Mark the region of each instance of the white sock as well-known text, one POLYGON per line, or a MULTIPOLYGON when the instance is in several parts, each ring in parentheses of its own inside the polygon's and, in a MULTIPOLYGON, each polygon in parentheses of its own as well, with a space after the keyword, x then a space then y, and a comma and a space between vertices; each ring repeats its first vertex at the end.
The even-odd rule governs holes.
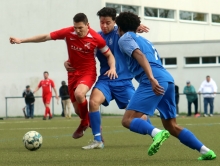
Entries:
POLYGON ((202 154, 206 154, 210 149, 203 145, 200 150, 201 155, 202 154))
POLYGON ((151 136, 153 137, 158 133, 161 131, 163 131, 157 128, 154 128, 152 131, 151 136))

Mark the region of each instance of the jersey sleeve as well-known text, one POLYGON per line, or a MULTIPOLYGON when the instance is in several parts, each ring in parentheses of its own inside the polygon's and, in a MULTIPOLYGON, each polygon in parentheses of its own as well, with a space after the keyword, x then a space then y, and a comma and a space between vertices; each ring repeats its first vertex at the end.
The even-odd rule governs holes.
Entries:
POLYGON ((51 80, 51 87, 53 87, 54 89, 55 85, 54 82, 55 81, 51 80))
POLYGON ((73 29, 73 27, 67 27, 69 28, 65 28, 55 31, 54 31, 50 33, 51 39, 55 40, 59 39, 57 40, 64 40, 66 36, 66 34, 71 30, 69 29, 73 29))
POLYGON ((42 81, 40 81, 38 85, 38 87, 39 89, 42 85, 42 81))
POLYGON ((131 57, 134 50, 139 49, 140 49, 137 43, 136 42, 129 33, 124 34, 121 38, 120 38, 118 42, 120 50, 121 50, 121 52, 129 56, 130 57, 131 57))
POLYGON ((110 50, 106 43, 106 42, 99 33, 98 35, 97 33, 97 45, 98 49, 102 52, 101 53, 105 54, 106 53, 110 50))

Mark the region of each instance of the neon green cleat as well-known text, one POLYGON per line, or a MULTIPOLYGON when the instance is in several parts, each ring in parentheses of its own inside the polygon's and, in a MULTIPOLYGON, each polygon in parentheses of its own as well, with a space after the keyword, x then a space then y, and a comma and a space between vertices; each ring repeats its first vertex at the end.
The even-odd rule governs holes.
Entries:
POLYGON ((167 130, 162 130, 161 132, 157 133, 155 137, 153 138, 153 142, 149 148, 148 151, 148 155, 151 156, 155 154, 156 152, 157 154, 157 152, 164 141, 169 138, 170 134, 167 130))
POLYGON ((205 154, 204 154, 197 159, 199 160, 212 160, 216 158, 216 154, 211 150, 209 151, 205 154))

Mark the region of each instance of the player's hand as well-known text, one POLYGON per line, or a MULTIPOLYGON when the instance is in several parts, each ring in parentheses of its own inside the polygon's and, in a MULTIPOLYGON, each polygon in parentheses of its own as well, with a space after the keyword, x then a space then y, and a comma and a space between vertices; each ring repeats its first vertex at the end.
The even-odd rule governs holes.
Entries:
POLYGON ((146 26, 142 24, 140 24, 140 25, 137 29, 137 33, 141 33, 145 32, 145 33, 149 32, 150 29, 146 26))
POLYGON ((113 69, 109 69, 104 75, 107 75, 110 79, 114 79, 118 78, 118 76, 116 72, 116 70, 114 67, 113 69))
POLYGON ((11 37, 10 36, 9 40, 11 44, 19 44, 23 41, 22 40, 17 38, 11 37))
POLYGON ((163 95, 164 93, 164 88, 163 87, 159 85, 158 81, 154 78, 155 79, 153 79, 150 81, 152 86, 152 88, 155 94, 158 95, 163 95))
POLYGON ((67 61, 64 62, 64 68, 65 66, 66 70, 70 72, 75 70, 72 66, 71 68, 71 63, 67 61))
POLYGON ((59 97, 57 96, 54 97, 58 100, 56 101, 59 101, 59 97))

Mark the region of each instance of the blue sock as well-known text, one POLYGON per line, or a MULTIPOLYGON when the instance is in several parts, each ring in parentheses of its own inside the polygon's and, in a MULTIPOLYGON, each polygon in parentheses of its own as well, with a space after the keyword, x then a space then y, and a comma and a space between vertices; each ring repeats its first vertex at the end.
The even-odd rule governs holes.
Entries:
POLYGON ((101 123, 101 119, 100 112, 98 111, 96 112, 89 112, 90 122, 92 130, 92 132, 94 136, 94 140, 99 141, 100 143, 101 139, 101 128, 100 130, 101 123))
POLYGON ((152 131, 155 127, 153 126, 145 120, 139 118, 135 118, 131 121, 130 126, 130 130, 137 133, 141 134, 146 135, 146 134, 151 135, 152 131))
POLYGON ((185 128, 180 132, 180 135, 179 133, 178 137, 180 141, 180 142, 189 147, 193 149, 195 149, 200 152, 200 150, 203 145, 196 137, 192 132, 185 128))

